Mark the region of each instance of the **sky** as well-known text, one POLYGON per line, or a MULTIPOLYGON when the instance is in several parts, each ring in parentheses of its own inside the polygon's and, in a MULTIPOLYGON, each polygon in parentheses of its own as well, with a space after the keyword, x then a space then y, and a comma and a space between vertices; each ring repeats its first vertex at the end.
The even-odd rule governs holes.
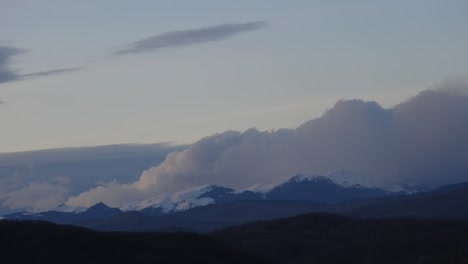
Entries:
POLYGON ((254 127, 261 131, 282 128, 294 128, 308 120, 320 117, 340 99, 360 99, 377 101, 383 107, 390 108, 423 90, 436 87, 448 80, 468 80, 468 2, 463 0, 325 1, 321 0, 293 1, 260 0, 254 1, 132 1, 0 0, 0 130, 2 134, 0 153, 41 149, 130 143, 172 142, 178 144, 193 143, 203 137, 228 130, 244 131, 254 127))
POLYGON ((468 181, 468 84, 468 2, 464 0, 326 1, 322 0, 292 1, 261 0, 253 1, 132 1, 0 0, 0 205, 0 213, 21 210, 44 211, 60 205, 89 206, 101 202, 114 206, 207 184, 217 184, 236 189, 284 179, 297 174, 324 175, 343 170, 360 182, 375 186, 388 187, 404 183, 433 188, 446 184, 468 181))

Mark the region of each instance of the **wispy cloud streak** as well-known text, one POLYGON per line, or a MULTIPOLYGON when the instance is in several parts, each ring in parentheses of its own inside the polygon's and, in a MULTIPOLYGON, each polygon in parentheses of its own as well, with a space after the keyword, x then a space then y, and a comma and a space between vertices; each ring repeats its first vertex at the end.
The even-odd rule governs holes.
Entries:
POLYGON ((41 77, 58 74, 75 72, 78 71, 82 70, 84 68, 76 67, 72 67, 70 68, 66 68, 56 69, 45 71, 36 72, 25 74, 18 76, 22 79, 27 79, 41 77))
POLYGON ((78 71, 84 69, 79 67, 68 68, 52 69, 52 70, 36 72, 25 74, 18 73, 18 72, 11 68, 11 62, 14 57, 21 54, 26 52, 26 50, 14 47, 4 46, 0 46, 0 84, 10 82, 43 77, 58 74, 69 73, 78 71))
POLYGON ((193 45, 207 42, 211 42, 224 40, 238 34, 245 32, 257 30, 264 28, 267 24, 265 21, 252 21, 254 22, 225 24, 208 27, 193 29, 172 31, 163 33, 158 35, 142 39, 131 44, 126 48, 115 52, 115 55, 132 54, 154 51, 166 48, 172 48, 193 45))

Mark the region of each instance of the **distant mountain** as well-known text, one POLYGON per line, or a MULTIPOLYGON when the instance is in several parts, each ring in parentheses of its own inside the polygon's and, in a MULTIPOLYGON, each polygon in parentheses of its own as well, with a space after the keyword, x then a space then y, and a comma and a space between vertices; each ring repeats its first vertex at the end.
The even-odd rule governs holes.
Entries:
MULTIPOLYGON (((310 212, 326 212, 339 214, 357 218, 386 218, 390 217, 458 220, 468 220, 468 183, 446 186, 432 191, 408 194, 393 195, 382 197, 374 197, 337 203, 321 203, 297 200, 272 200, 261 198, 250 200, 229 201, 240 193, 218 186, 207 186, 180 193, 172 198, 175 206, 185 205, 186 210, 175 210, 165 213, 147 212, 148 208, 138 211, 129 211, 123 212, 119 209, 109 207, 100 203, 82 212, 63 212, 53 211, 38 213, 20 213, 5 215, 4 218, 14 220, 43 220, 63 224, 73 224, 97 230, 114 231, 171 231, 180 230, 187 231, 206 232, 252 221, 267 220, 283 217, 288 217, 310 212), (206 206, 190 206, 201 202, 210 201, 206 206)), ((287 186, 296 184, 293 177, 293 179, 277 186, 287 186)), ((318 182, 325 181, 318 178, 318 182)), ((325 182, 326 186, 331 183, 325 182)))
POLYGON ((324 176, 310 176, 298 175, 279 182, 264 184, 258 184, 242 190, 235 190, 221 186, 212 184, 197 187, 171 194, 165 194, 159 195, 153 198, 131 202, 120 208, 123 211, 138 211, 150 215, 159 215, 163 214, 183 211, 200 206, 205 206, 209 204, 219 204, 237 201, 252 200, 282 201, 286 200, 293 201, 305 201, 323 203, 336 203, 375 197, 382 197, 412 192, 401 187, 396 188, 393 186, 387 189, 383 187, 373 186, 368 183, 365 186, 351 181, 357 177, 343 172, 339 172, 324 176))
POLYGON ((289 179, 274 187, 269 191, 264 194, 265 200, 284 200, 307 201, 329 203, 336 203, 360 199, 375 197, 383 197, 392 194, 392 192, 376 187, 365 187, 359 184, 349 185, 348 186, 339 184, 329 178, 321 176, 309 177, 298 175, 289 179))
POLYGON ((241 193, 237 193, 232 189, 217 185, 211 184, 197 187, 171 194, 163 194, 154 198, 132 202, 120 208, 124 211, 139 211, 149 215, 159 215, 163 214, 183 211, 200 206, 205 206, 209 204, 216 204, 242 200, 254 200, 261 199, 261 195, 246 191, 241 193))
POLYGON ((37 213, 22 212, 4 215, 3 218, 10 220, 40 220, 52 222, 60 224, 76 224, 82 221, 86 221, 110 217, 114 215, 122 213, 121 209, 109 207, 103 203, 99 203, 83 211, 81 207, 78 212, 68 212, 58 211, 54 210, 45 212, 37 213))
POLYGON ((197 207, 184 211, 168 214, 156 215, 150 216, 141 212, 133 211, 115 215, 111 217, 85 221, 76 224, 80 226, 96 230, 107 231, 184 231, 207 232, 226 227, 259 220, 270 220, 282 217, 287 217, 314 211, 326 211, 331 209, 327 205, 301 201, 285 201, 245 200, 197 207))
POLYGON ((102 230, 159 230, 167 228, 175 228, 176 222, 178 228, 192 230, 209 230, 249 221, 290 216, 311 211, 334 211, 328 207, 324 210, 326 206, 317 204, 348 202, 360 199, 391 196, 400 193, 372 186, 368 183, 362 185, 354 182, 358 177, 341 172, 326 176, 310 176, 298 175, 282 181, 258 185, 242 190, 236 190, 213 184, 205 185, 174 193, 164 194, 148 199, 131 202, 120 208, 110 208, 101 202, 89 208, 63 205, 49 211, 38 213, 23 212, 5 215, 5 219, 28 220, 44 220, 62 224, 74 224, 102 230), (119 214, 136 211, 147 216, 161 216, 172 214, 177 215, 158 219, 158 225, 151 224, 156 220, 152 218, 145 218, 138 214, 119 214), (223 211, 223 215, 230 215, 233 219, 217 219, 218 211, 223 211), (290 201, 293 209, 289 210, 285 204, 275 203, 275 201, 290 201), (141 224, 133 229, 129 227, 130 218, 141 224), (260 206, 259 211, 252 207, 253 205, 260 206), (207 205, 220 205, 211 208, 207 205), (241 201, 247 201, 244 203, 235 203, 241 201), (229 203, 233 205, 221 206, 229 203), (193 209, 207 207, 206 209, 193 209), (139 217, 138 221, 135 217, 139 217))
POLYGON ((375 200, 368 204, 360 206, 346 213, 349 215, 359 217, 380 217, 378 218, 391 217, 422 218, 437 219, 453 219, 468 220, 468 183, 461 183, 459 184, 447 185, 431 191, 416 193, 412 195, 389 197, 375 200))

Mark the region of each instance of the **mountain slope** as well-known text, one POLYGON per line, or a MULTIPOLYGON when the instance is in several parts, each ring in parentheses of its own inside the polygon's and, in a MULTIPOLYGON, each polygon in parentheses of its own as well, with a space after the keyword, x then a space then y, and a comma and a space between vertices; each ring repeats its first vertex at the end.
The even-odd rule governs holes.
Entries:
POLYGON ((418 193, 411 195, 392 197, 375 200, 373 203, 359 207, 346 213, 349 215, 357 217, 406 217, 419 218, 442 219, 468 219, 468 183, 457 184, 444 186, 432 191, 418 193))
POLYGON ((81 221, 87 221, 95 219, 105 218, 113 216, 122 213, 121 209, 109 207, 103 203, 99 203, 81 212, 63 212, 54 210, 45 212, 37 213, 33 213, 23 212, 10 214, 2 216, 6 219, 11 220, 40 220, 47 221, 60 224, 73 224, 77 223, 81 221))
POLYGON ((297 175, 271 189, 271 190, 265 193, 265 199, 270 200, 293 200, 308 201, 328 203, 336 203, 366 198, 387 196, 391 194, 391 192, 375 187, 365 187, 358 184, 348 185, 348 186, 337 183, 326 177, 320 176, 308 177, 301 175, 297 175))
POLYGON ((238 201, 229 203, 215 204, 190 209, 186 211, 169 214, 149 216, 139 212, 126 212, 112 217, 80 222, 76 224, 78 225, 96 230, 111 231, 169 231, 178 230, 202 232, 207 232, 226 227, 259 220, 269 220, 284 217, 293 216, 313 211, 321 211, 328 210, 328 205, 299 201, 267 201, 259 200, 257 201, 238 201))
POLYGON ((427 220, 405 219, 377 219, 358 220, 335 215, 313 213, 294 217, 270 221, 250 223, 217 231, 211 234, 214 237, 222 240, 240 249, 279 261, 283 263, 347 263, 351 264, 374 263, 388 264, 393 263, 409 264, 420 263, 455 263, 460 264, 468 262, 468 223, 427 220))
POLYGON ((124 211, 139 211, 149 215, 159 215, 163 214, 183 211, 200 206, 205 206, 209 204, 219 204, 237 201, 252 200, 285 201, 285 200, 296 201, 305 201, 321 203, 335 203, 375 197, 383 197, 403 193, 404 189, 400 188, 395 190, 393 187, 388 190, 382 187, 378 187, 368 184, 362 185, 355 182, 357 176, 347 174, 343 172, 339 172, 325 176, 309 176, 299 175, 277 182, 265 184, 260 184, 241 190, 235 190, 221 186, 212 184, 200 186, 172 194, 164 194, 148 199, 129 203, 121 208, 124 211))
POLYGON ((196 187, 170 194, 165 194, 159 195, 153 198, 132 202, 127 204, 121 208, 124 211, 139 211, 149 215, 159 215, 169 213, 184 211, 195 207, 204 206, 211 204, 217 204, 229 202, 249 199, 253 200, 257 199, 261 199, 261 195, 250 192, 244 192, 240 193, 236 192, 232 189, 213 184, 209 184, 196 187))

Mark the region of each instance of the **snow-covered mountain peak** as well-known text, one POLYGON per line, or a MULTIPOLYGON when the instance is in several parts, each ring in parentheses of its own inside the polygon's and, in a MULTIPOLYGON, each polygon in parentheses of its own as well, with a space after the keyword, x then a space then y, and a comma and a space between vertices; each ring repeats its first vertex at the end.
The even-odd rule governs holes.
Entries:
POLYGON ((365 188, 377 188, 385 190, 391 193, 405 193, 407 194, 415 192, 420 188, 414 185, 408 184, 397 183, 383 179, 379 177, 366 177, 362 175, 353 172, 340 170, 327 174, 325 177, 329 178, 334 182, 344 187, 365 188))
POLYGON ((355 173, 341 170, 323 175, 313 175, 309 176, 302 174, 298 174, 294 176, 268 183, 261 183, 242 189, 234 191, 235 190, 214 184, 208 184, 194 187, 181 191, 173 193, 161 194, 152 198, 138 201, 127 204, 119 209, 126 211, 144 211, 156 214, 188 210, 194 207, 203 206, 210 204, 241 200, 270 199, 285 199, 312 200, 316 199, 318 201, 333 200, 330 196, 337 196, 336 201, 340 200, 353 199, 353 197, 363 198, 373 196, 380 196, 397 192, 401 193, 405 192, 402 186, 386 184, 377 177, 373 178, 365 177, 355 173), (301 192, 300 196, 297 192, 301 192))
POLYGON ((204 185, 198 186, 174 193, 172 196, 177 199, 196 198, 216 188, 225 188, 218 185, 212 184, 208 184, 204 185))
POLYGON ((234 194, 239 194, 248 191, 256 193, 265 193, 269 191, 274 187, 272 184, 258 183, 256 184, 255 184, 246 188, 234 191, 234 194))
POLYGON ((298 183, 308 181, 308 182, 313 181, 319 182, 320 181, 327 181, 331 183, 331 181, 329 178, 319 175, 308 176, 301 174, 297 174, 297 175, 269 183, 259 183, 243 189, 236 191, 236 193, 241 193, 245 191, 252 191, 250 192, 260 193, 264 194, 269 192, 275 188, 288 183, 298 183))
POLYGON ((148 208, 157 208, 161 209, 162 212, 166 213, 173 210, 175 206, 174 205, 172 201, 170 196, 165 194, 163 194, 147 199, 134 201, 126 204, 119 208, 123 211, 139 211, 148 208))
POLYGON ((226 191, 231 191, 233 190, 214 184, 208 184, 206 185, 198 186, 185 190, 170 194, 162 194, 152 198, 138 201, 127 204, 120 208, 124 211, 138 211, 147 209, 158 210, 164 213, 172 211, 183 211, 194 207, 207 205, 215 202, 214 198, 207 195, 215 190, 226 191))

